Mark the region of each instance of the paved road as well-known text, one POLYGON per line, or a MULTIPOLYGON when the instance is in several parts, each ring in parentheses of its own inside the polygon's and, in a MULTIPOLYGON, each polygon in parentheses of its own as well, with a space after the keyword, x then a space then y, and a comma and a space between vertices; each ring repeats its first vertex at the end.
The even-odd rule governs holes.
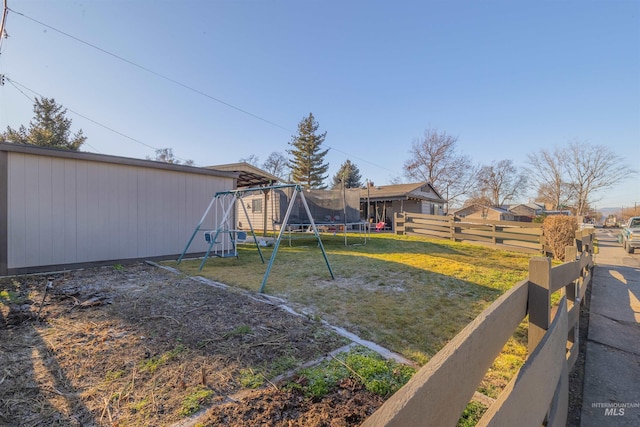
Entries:
POLYGON ((595 256, 596 265, 592 284, 588 339, 586 345, 583 405, 581 415, 581 427, 640 426, 640 250, 633 254, 626 253, 617 241, 618 229, 597 229, 599 252, 595 256))

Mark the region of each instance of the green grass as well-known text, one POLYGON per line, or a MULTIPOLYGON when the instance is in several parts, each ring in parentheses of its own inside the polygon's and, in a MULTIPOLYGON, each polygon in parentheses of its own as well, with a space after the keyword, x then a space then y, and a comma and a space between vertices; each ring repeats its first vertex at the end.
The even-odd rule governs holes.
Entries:
POLYGON ((201 386, 197 386, 191 390, 189 394, 183 399, 181 411, 181 415, 186 416, 192 415, 200 410, 200 408, 210 403, 214 393, 211 389, 205 388, 201 386))
POLYGON ((154 373, 159 367, 177 358, 179 355, 187 350, 186 347, 179 343, 175 348, 162 354, 158 356, 155 356, 141 362, 139 366, 142 371, 146 371, 150 373, 154 373))
MULTIPOLYGON (((326 235, 321 237, 336 278, 332 280, 321 252, 313 238, 282 242, 265 288, 266 293, 285 298, 293 304, 307 307, 311 314, 317 315, 406 356, 421 364, 425 363, 447 342, 501 294, 526 276, 530 255, 500 251, 478 245, 451 242, 446 240, 398 236, 387 234, 372 235, 366 245, 345 246, 342 236, 326 235)), ((258 292, 273 248, 263 248, 266 263, 262 264, 255 248, 250 245, 241 245, 239 258, 210 258, 202 271, 198 270, 200 260, 183 261, 178 267, 187 274, 199 275, 237 287, 258 292)), ((350 236, 350 241, 359 241, 356 236, 350 236)))
MULTIPOLYGON (((364 245, 345 246, 342 236, 323 235, 322 240, 336 278, 332 281, 320 249, 314 239, 283 241, 266 285, 265 292, 285 299, 298 308, 303 307, 311 318, 320 317, 401 354, 421 365, 425 363, 483 310, 507 290, 527 276, 531 255, 502 251, 479 245, 452 242, 448 240, 376 234, 364 245)), ((384 371, 383 362, 359 361, 357 354, 342 362, 334 360, 321 367, 304 370, 290 387, 301 387, 309 397, 316 399, 325 394, 343 378, 351 376, 363 382, 369 390, 388 396, 408 380, 409 373, 402 371, 399 379, 394 377, 399 370, 384 371), (368 372, 377 373, 370 378, 368 372)), ((177 267, 186 274, 203 276, 233 286, 255 292, 259 290, 273 248, 263 248, 265 264, 261 263, 256 248, 245 244, 240 250, 240 258, 209 259, 202 271, 198 270, 200 260, 185 261, 177 267)), ((477 390, 495 399, 523 364, 527 354, 526 318, 506 344, 477 390)), ((475 425, 486 409, 483 405, 470 401, 457 426, 475 425)), ((257 386, 264 381, 263 368, 244 372, 243 380, 249 386, 257 386)), ((353 235, 350 241, 355 242, 358 236, 353 235)))
POLYGON ((10 286, 16 290, 8 289, 0 289, 0 305, 23 304, 29 300, 28 296, 21 295, 19 291, 20 287, 20 283, 13 279, 10 286))
POLYGON ((386 397, 390 396, 409 380, 415 371, 414 369, 383 358, 376 353, 362 347, 358 347, 348 352, 341 354, 316 366, 299 371, 297 377, 286 385, 286 388, 299 389, 308 397, 317 401, 337 387, 342 380, 349 378, 361 383, 368 391, 386 397))
POLYGON ((485 412, 487 408, 480 403, 474 401, 469 404, 465 409, 460 419, 457 424, 457 427, 471 427, 475 426, 485 412))

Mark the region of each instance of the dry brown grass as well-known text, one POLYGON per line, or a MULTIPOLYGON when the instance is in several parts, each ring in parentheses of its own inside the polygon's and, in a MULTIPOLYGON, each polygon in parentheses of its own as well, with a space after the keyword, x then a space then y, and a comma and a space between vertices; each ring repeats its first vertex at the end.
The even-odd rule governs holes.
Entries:
POLYGON ((170 425, 211 402, 223 402, 241 391, 244 372, 250 370, 266 380, 343 345, 345 341, 318 324, 232 290, 217 289, 148 265, 139 265, 115 270, 111 268, 85 270, 57 276, 47 298, 40 321, 35 320, 35 313, 42 298, 44 278, 36 276, 0 280, 4 298, 0 300, 0 367, 0 424, 16 426, 83 425, 125 426, 170 425))

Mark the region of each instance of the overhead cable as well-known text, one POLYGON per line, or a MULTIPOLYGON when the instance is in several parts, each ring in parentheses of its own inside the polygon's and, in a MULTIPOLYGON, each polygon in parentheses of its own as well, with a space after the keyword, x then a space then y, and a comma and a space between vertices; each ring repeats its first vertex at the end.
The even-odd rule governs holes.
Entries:
MULTIPOLYGON (((69 108, 65 107, 66 110, 105 129, 146 147, 152 149, 155 151, 161 150, 158 148, 150 145, 142 141, 135 138, 129 136, 121 132, 99 122, 73 110, 69 108)), ((27 95, 24 91, 19 88, 18 86, 27 90, 44 99, 44 96, 32 89, 10 78, 6 77, 7 81, 13 85, 16 89, 31 101, 33 102, 33 99, 27 95)), ((177 156, 173 156, 176 158, 183 161, 188 161, 185 159, 181 158, 177 156)))
MULTIPOLYGON (((8 8, 8 10, 29 20, 76 41, 112 57, 165 80, 212 100, 276 127, 291 133, 295 132, 286 127, 264 118, 211 95, 194 87, 162 74, 91 43, 70 34, 18 11, 8 8)), ((397 172, 360 157, 345 152, 332 146, 325 145, 330 149, 341 153, 348 157, 354 158, 384 170, 394 173, 397 172)), ((154 148, 144 143, 105 126, 88 118, 84 118, 127 138, 151 148, 154 148)), ((82 117, 82 114, 74 113, 82 117)))
POLYGON ((291 130, 274 122, 259 116, 250 112, 225 101, 215 97, 200 90, 177 80, 157 72, 100 47, 49 25, 43 22, 22 13, 9 9, 12 12, 65 36, 119 60, 172 83, 180 86, 186 89, 236 110, 257 119, 291 133, 291 130))

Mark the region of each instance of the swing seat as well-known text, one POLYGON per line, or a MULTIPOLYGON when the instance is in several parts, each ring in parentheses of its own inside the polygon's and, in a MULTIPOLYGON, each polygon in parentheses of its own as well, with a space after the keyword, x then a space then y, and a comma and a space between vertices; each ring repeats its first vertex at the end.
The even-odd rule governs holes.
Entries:
POLYGON ((386 224, 384 223, 386 222, 378 222, 375 227, 376 231, 379 232, 383 230, 384 230, 386 224))
POLYGON ((245 243, 247 239, 247 233, 243 231, 238 231, 236 235, 236 242, 239 243, 245 243))
POLYGON ((209 254, 210 258, 212 256, 222 258, 228 258, 233 257, 238 258, 237 254, 231 251, 213 251, 209 254))
MULTIPOLYGON (((214 231, 208 231, 204 233, 204 236, 205 240, 208 244, 212 244, 211 243, 214 238, 216 234, 216 232, 214 231)), ((219 241, 215 241, 214 243, 219 243, 219 241)))

